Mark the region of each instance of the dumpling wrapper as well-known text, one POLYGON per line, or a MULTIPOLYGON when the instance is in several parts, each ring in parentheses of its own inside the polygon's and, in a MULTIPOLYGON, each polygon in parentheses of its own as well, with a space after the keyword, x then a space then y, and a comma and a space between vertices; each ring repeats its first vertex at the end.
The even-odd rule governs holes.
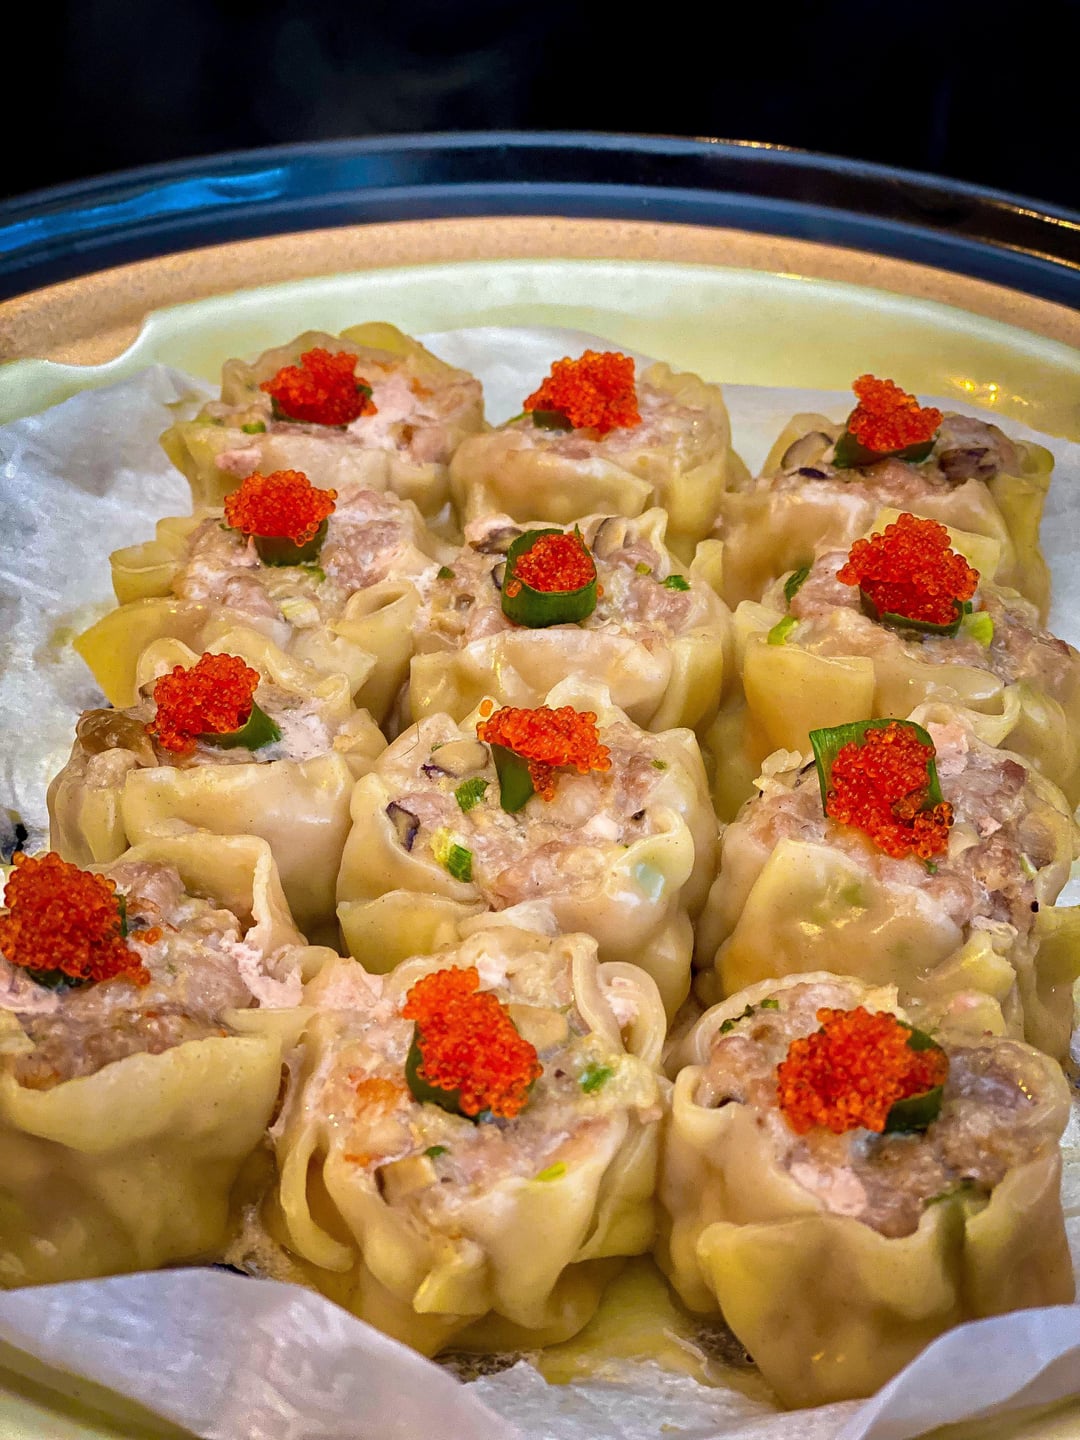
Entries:
MULTIPOLYGON (((1072 1302, 1074 1285, 1060 1199, 1061 1157, 1057 1146, 1008 1171, 981 1209, 959 1192, 927 1205, 915 1233, 889 1238, 857 1218, 827 1211, 821 1198, 797 1183, 780 1163, 750 1105, 734 1103, 708 1109, 694 1099, 714 1033, 724 1021, 802 981, 835 982, 835 974, 813 973, 755 984, 707 1011, 681 1045, 671 1116, 666 1128, 660 1187, 662 1218, 658 1258, 686 1305, 703 1314, 721 1312, 785 1406, 817 1405, 872 1394, 946 1329, 966 1321, 1021 1308, 1072 1302)), ((1069 1088, 1056 1063, 1031 1051, 1031 1066, 1043 1089, 1037 1100, 1051 1128, 1063 1129, 1069 1112, 1069 1088)), ((848 979, 854 1004, 899 1013, 894 987, 873 988, 848 979)))

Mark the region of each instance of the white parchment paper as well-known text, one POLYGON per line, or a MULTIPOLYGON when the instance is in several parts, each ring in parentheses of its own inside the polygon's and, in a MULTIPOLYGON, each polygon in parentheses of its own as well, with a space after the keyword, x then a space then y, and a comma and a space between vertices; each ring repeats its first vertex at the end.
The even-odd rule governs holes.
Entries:
MULTIPOLYGON (((940 1338, 874 1399, 783 1415, 733 1389, 705 1387, 687 1375, 667 1373, 646 1357, 605 1369, 604 1379, 552 1387, 526 1362, 466 1385, 311 1292, 216 1271, 189 1270, 0 1293, 0 1341, 55 1369, 57 1392, 65 1393, 64 1372, 89 1379, 210 1440, 624 1440, 906 1440, 945 1422, 996 1415, 1080 1394, 1080 1306, 1026 1312, 959 1328, 940 1338)), ((188 489, 158 448, 157 437, 179 413, 191 413, 208 393, 203 383, 162 366, 113 387, 80 395, 51 410, 0 429, 0 806, 28 827, 30 845, 46 842, 45 785, 69 753, 75 717, 101 697, 68 642, 112 603, 107 552, 150 536, 156 518, 190 510, 188 489)), ((480 375, 494 422, 512 415, 554 358, 605 343, 574 331, 482 329, 425 337, 437 354, 480 375)), ((1080 644, 1080 448, 1006 421, 1008 432, 1049 446, 1058 460, 1042 537, 1056 580, 1051 629, 1080 644)), ((817 409, 839 421, 851 407, 845 393, 726 387, 737 449, 754 469, 792 412, 817 409)), ((1075 1267, 1080 1276, 1080 1120, 1075 1110, 1064 1140, 1064 1198, 1075 1267)), ((942 407, 995 419, 979 409, 941 400, 942 407)))

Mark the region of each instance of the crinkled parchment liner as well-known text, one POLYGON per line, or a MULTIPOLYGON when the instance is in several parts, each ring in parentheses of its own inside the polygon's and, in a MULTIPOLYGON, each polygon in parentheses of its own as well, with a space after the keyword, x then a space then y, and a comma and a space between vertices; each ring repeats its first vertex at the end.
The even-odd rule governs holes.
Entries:
MULTIPOLYGON (((471 1365, 469 1385, 370 1329, 310 1291, 210 1270, 188 1270, 0 1293, 0 1367, 29 1373, 62 1395, 85 1394, 81 1376, 211 1440, 357 1440, 361 1437, 506 1440, 514 1434, 558 1440, 719 1440, 719 1436, 756 1440, 900 1440, 949 1421, 988 1417, 1060 1400, 1080 1390, 1080 1306, 1031 1311, 965 1326, 944 1336, 872 1400, 778 1415, 755 1376, 726 1364, 734 1354, 686 1367, 720 1382, 709 1387, 690 1374, 611 1351, 595 1374, 550 1386, 528 1362, 471 1365)), ((30 845, 44 843, 46 782, 67 758, 76 714, 101 700, 69 641, 112 603, 106 556, 111 549, 144 539, 159 516, 188 512, 188 489, 157 448, 157 437, 178 413, 192 413, 207 392, 202 383, 162 366, 113 387, 78 395, 53 410, 0 428, 0 822, 26 824, 30 845)), ((489 419, 511 415, 553 359, 597 341, 568 331, 490 329, 429 336, 433 350, 484 379, 489 419)), ((1008 424, 1008 431, 1050 446, 1058 460, 1042 537, 1056 580, 1051 629, 1080 645, 1080 566, 1072 552, 1080 527, 1080 447, 1008 424)), ((837 393, 726 387, 737 448, 753 469, 792 412, 819 410, 841 419, 851 400, 837 393)), ((1075 1109, 1065 1140, 1065 1201, 1075 1264, 1080 1272, 1080 1113, 1075 1109)), ((684 1328, 672 1346, 692 1347, 684 1328)))

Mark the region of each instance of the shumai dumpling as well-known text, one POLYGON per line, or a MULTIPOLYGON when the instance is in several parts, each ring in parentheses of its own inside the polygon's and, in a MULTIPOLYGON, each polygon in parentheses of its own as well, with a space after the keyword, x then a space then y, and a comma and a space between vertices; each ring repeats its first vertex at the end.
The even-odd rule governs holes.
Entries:
POLYGON ((714 871, 717 832, 700 751, 690 730, 647 732, 629 722, 600 687, 569 679, 549 693, 542 708, 497 707, 489 698, 460 725, 446 715, 429 715, 398 737, 357 783, 352 800, 353 823, 338 882, 338 913, 350 952, 371 970, 388 971, 399 959, 431 948, 434 937, 452 934, 460 918, 534 901, 543 902, 560 930, 589 932, 599 943, 601 959, 636 962, 654 978, 670 1014, 683 1002, 689 989, 693 918, 699 913, 714 871))
POLYGON ((53 854, 18 858, 8 878, 0 929, 0 1285, 9 1287, 80 1279, 219 1256, 229 1236, 231 1191, 241 1168, 261 1142, 278 1094, 290 1011, 301 999, 302 985, 332 953, 305 946, 288 913, 268 847, 256 838, 193 835, 149 841, 102 869, 81 870, 53 854))
POLYGON ((909 713, 917 704, 937 700, 965 710, 981 737, 1023 754, 1061 788, 1072 805, 1080 801, 1080 654, 1042 628, 1034 604, 992 580, 994 560, 983 537, 951 531, 931 520, 887 512, 877 520, 874 535, 846 550, 822 551, 812 564, 774 583, 759 603, 744 600, 735 614, 735 632, 742 697, 726 708, 707 740, 717 760, 717 802, 726 819, 746 796, 765 756, 776 748, 807 750, 809 731, 849 720, 909 713))
POLYGON ((912 512, 999 542, 1001 558, 997 581, 1024 594, 1045 618, 1049 603, 1049 572, 1039 545, 1039 526, 1054 459, 1044 447, 1009 439, 995 424, 922 406, 890 382, 864 376, 854 384, 860 402, 843 425, 814 414, 796 415, 779 437, 760 476, 748 484, 730 488, 720 499, 716 534, 725 541, 723 595, 730 605, 757 599, 781 575, 811 563, 819 550, 846 547, 867 531, 882 508, 912 512))
POLYGON ((720 388, 691 373, 674 371, 664 363, 652 364, 638 377, 633 359, 617 353, 587 351, 578 360, 558 360, 538 390, 525 400, 524 413, 489 434, 471 437, 460 446, 450 467, 452 501, 464 523, 492 512, 507 513, 516 523, 533 520, 567 526, 587 514, 600 513, 636 517, 653 507, 663 508, 669 516, 667 544, 688 564, 696 544, 707 535, 715 519, 719 497, 728 486, 746 476, 745 467, 732 450, 729 418, 720 388))
POLYGON ((1050 908, 1068 879, 1078 837, 1072 809, 1055 786, 1019 756, 981 741, 961 714, 944 706, 925 706, 906 721, 879 719, 814 733, 817 764, 783 751, 767 759, 756 793, 724 833, 720 866, 698 933, 700 962, 715 963, 714 988, 705 980, 705 996, 727 995, 767 978, 824 968, 899 987, 900 1001, 923 1020, 1019 1034, 1057 1058, 1065 1055, 1072 1026, 1072 985, 1080 972, 1077 911, 1050 908))
POLYGON ((283 1111, 273 1130, 280 1175, 279 1197, 264 1210, 268 1234, 302 1263, 298 1275, 370 1323, 428 1354, 448 1345, 490 1351, 552 1343, 572 1335, 588 1321, 621 1258, 647 1251, 653 1239, 656 1154, 666 1083, 657 1073, 666 1020, 653 981, 636 967, 598 963, 595 942, 585 935, 547 936, 496 922, 435 957, 411 959, 386 976, 370 976, 352 959, 330 963, 305 992, 312 1013, 293 1058, 283 1111))
POLYGON ((466 542, 444 567, 427 572, 414 622, 416 651, 410 670, 409 703, 413 720, 441 710, 461 720, 487 695, 514 706, 535 706, 567 674, 590 678, 607 686, 613 700, 635 723, 651 730, 705 726, 715 715, 725 677, 725 653, 730 637, 730 613, 712 588, 709 563, 717 546, 704 544, 684 575, 665 543, 667 515, 653 508, 635 519, 596 515, 583 518, 570 530, 518 527, 505 515, 487 516, 466 526, 466 542))
POLYGON ((945 1330, 959 1323, 1022 1308, 1070 1303, 1075 1290, 1060 1197, 1061 1161, 1058 1143, 1069 1114, 1069 1088, 1056 1062, 1018 1040, 985 1036, 937 1042, 911 1026, 891 987, 875 989, 856 979, 818 973, 759 983, 706 1012, 679 1048, 679 1071, 661 1160, 661 1263, 687 1306, 701 1314, 721 1314, 786 1406, 807 1406, 871 1395, 945 1330))
POLYGON ((340 495, 314 487, 300 471, 250 476, 221 510, 160 520, 155 541, 115 552, 110 558, 119 605, 74 642, 112 705, 124 707, 137 703, 135 674, 139 656, 155 639, 178 639, 197 651, 208 649, 223 633, 241 627, 258 630, 295 660, 324 675, 346 674, 355 698, 382 723, 406 677, 412 646, 410 625, 419 599, 411 582, 437 560, 442 550, 412 503, 359 488, 340 495))
POLYGON ((167 454, 190 481, 194 506, 216 506, 249 475, 291 468, 308 474, 316 485, 340 490, 363 488, 413 501, 425 516, 436 516, 448 499, 448 463, 462 439, 485 429, 481 383, 468 373, 446 364, 391 324, 371 323, 346 329, 339 337, 313 330, 248 362, 232 358, 223 365, 221 399, 208 403, 193 421, 176 423, 161 438, 167 454))
POLYGON ((313 676, 256 631, 235 631, 200 658, 179 640, 156 641, 141 657, 137 675, 142 699, 124 710, 94 709, 81 715, 71 756, 48 790, 52 845, 64 858, 82 864, 111 862, 131 845, 163 832, 194 828, 219 834, 254 834, 270 845, 292 913, 304 934, 336 940, 335 882, 348 829, 351 786, 386 745, 369 714, 354 709, 345 676, 313 676))

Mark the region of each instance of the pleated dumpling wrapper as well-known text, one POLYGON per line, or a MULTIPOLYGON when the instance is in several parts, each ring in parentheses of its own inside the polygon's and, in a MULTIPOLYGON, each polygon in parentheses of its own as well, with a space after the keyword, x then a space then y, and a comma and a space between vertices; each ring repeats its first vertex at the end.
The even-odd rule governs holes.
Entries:
POLYGON ((305 946, 288 912, 268 846, 256 838, 197 835, 151 840, 91 874, 52 855, 20 860, 8 877, 0 937, 0 1286, 76 1280, 220 1256, 230 1233, 230 1194, 245 1163, 260 1146, 279 1092, 283 1048, 295 1038, 302 987, 333 952, 305 946))
POLYGON ((350 952, 370 970, 385 971, 410 954, 424 953, 468 916, 533 901, 543 902, 560 930, 589 932, 599 943, 601 959, 639 963, 656 981, 669 1014, 678 1009, 689 989, 693 918, 699 913, 715 870, 717 830, 699 748, 690 730, 642 731, 611 704, 604 688, 568 679, 548 694, 543 707, 522 710, 485 701, 459 725, 446 715, 430 715, 398 736, 353 790, 351 831, 338 881, 338 914, 350 952))
POLYGON ((871 535, 850 548, 822 552, 811 564, 773 583, 760 602, 744 601, 735 613, 736 670, 741 683, 706 741, 717 760, 716 800, 723 819, 729 818, 748 793, 766 755, 777 748, 807 750, 809 731, 850 720, 904 714, 926 701, 940 701, 964 709, 981 738, 1024 755, 1061 788, 1072 805, 1080 801, 1080 654, 1042 628, 1034 604, 993 580, 1001 550, 997 542, 902 512, 886 511, 877 517, 871 535))
POLYGON ((509 514, 515 522, 538 520, 565 526, 592 512, 637 517, 657 505, 668 513, 667 545, 688 565, 696 544, 708 534, 716 515, 719 497, 728 486, 747 477, 746 468, 732 450, 730 422, 720 387, 656 362, 637 375, 633 359, 617 353, 587 351, 580 358, 559 360, 537 390, 525 399, 523 413, 492 432, 467 439, 456 452, 450 471, 451 497, 463 523, 494 512, 509 514))
POLYGON ((295 659, 323 675, 346 674, 357 704, 366 707, 381 724, 406 677, 411 656, 411 623, 419 599, 411 582, 440 558, 441 548, 412 503, 361 488, 339 495, 312 485, 302 472, 284 471, 249 477, 238 491, 227 497, 226 508, 160 520, 155 540, 112 553, 113 585, 120 605, 77 638, 75 645, 113 706, 136 704, 136 673, 140 654, 156 639, 179 639, 197 652, 210 648, 222 634, 239 626, 256 629, 295 659))
POLYGON ((413 720, 440 711, 462 720, 486 694, 514 707, 536 706, 560 680, 571 674, 594 679, 608 686, 612 699, 636 724, 657 731, 679 726, 699 728, 714 718, 725 678, 725 655, 730 652, 730 613, 713 588, 710 562, 720 546, 706 541, 686 568, 666 548, 667 515, 655 507, 638 517, 590 515, 566 531, 543 524, 521 528, 504 515, 476 520, 466 527, 466 543, 447 564, 419 581, 423 596, 415 617, 416 652, 410 669, 409 702, 413 720))
POLYGON ((706 1012, 679 1048, 679 1069, 661 1163, 661 1264, 692 1311, 722 1315, 786 1406, 810 1406, 872 1394, 946 1329, 959 1323, 1022 1308, 1071 1303, 1075 1289, 1062 1212, 1060 1138, 1069 1114, 1069 1088, 1056 1062, 1018 1040, 985 1036, 940 1044, 910 1026, 890 987, 874 988, 854 979, 821 973, 759 983, 706 1012))
POLYGON ((288 469, 302 470, 319 486, 339 489, 364 488, 414 501, 424 516, 435 517, 448 499, 448 463, 462 439, 485 429, 481 383, 466 372, 448 365, 391 324, 375 322, 346 329, 339 337, 313 330, 248 362, 232 358, 223 365, 221 399, 208 403, 193 421, 174 424, 161 438, 168 456, 189 480, 195 507, 216 506, 251 473, 288 469))
POLYGON ((335 961, 305 990, 313 1012, 292 1062, 285 1104, 273 1131, 280 1176, 278 1199, 266 1208, 265 1227, 301 1263, 298 1275, 359 1316, 427 1354, 449 1345, 493 1352, 556 1342, 578 1331, 591 1318, 603 1287, 625 1257, 647 1251, 653 1240, 657 1143, 667 1084, 657 1073, 666 1020, 654 983, 636 967, 598 963, 595 942, 582 934, 551 937, 494 922, 449 951, 407 961, 389 976, 368 976, 354 960, 335 961))
POLYGON ((1017 1034, 1059 1059, 1065 1055, 1073 1023, 1072 985, 1080 971, 1078 908, 1053 909, 1076 853, 1077 827, 1061 791, 1019 756, 981 741, 960 713, 943 706, 924 706, 907 721, 876 720, 815 733, 817 763, 780 751, 765 762, 756 793, 724 833, 720 867, 698 933, 700 963, 715 964, 711 985, 703 976, 704 998, 727 995, 766 978, 827 968, 877 984, 895 983, 902 1003, 922 1022, 1017 1034))
POLYGON ((256 630, 234 630, 199 657, 179 640, 157 640, 141 655, 136 678, 142 699, 127 710, 95 709, 81 715, 71 758, 48 788, 52 845, 64 858, 82 864, 111 862, 128 848, 156 834, 193 828, 220 834, 254 834, 269 843, 294 920, 307 937, 336 941, 335 882, 348 829, 351 787, 386 745, 368 712, 354 709, 344 675, 321 677, 296 662, 256 630))
POLYGON ((863 375, 856 384, 859 403, 843 425, 814 414, 796 415, 778 438, 760 476, 747 485, 731 488, 720 498, 716 534, 725 541, 723 596, 733 607, 745 599, 757 600, 776 578, 811 562, 819 550, 846 547, 865 533, 882 509, 908 511, 999 542, 1001 559, 996 580, 1030 598, 1044 620, 1049 606, 1049 571, 1039 545, 1039 526, 1054 459, 1044 447, 1010 439, 995 424, 922 406, 890 382, 863 375), (876 447, 868 452, 855 438, 852 424, 876 447), (920 443, 902 444, 908 436, 924 437, 920 443))

